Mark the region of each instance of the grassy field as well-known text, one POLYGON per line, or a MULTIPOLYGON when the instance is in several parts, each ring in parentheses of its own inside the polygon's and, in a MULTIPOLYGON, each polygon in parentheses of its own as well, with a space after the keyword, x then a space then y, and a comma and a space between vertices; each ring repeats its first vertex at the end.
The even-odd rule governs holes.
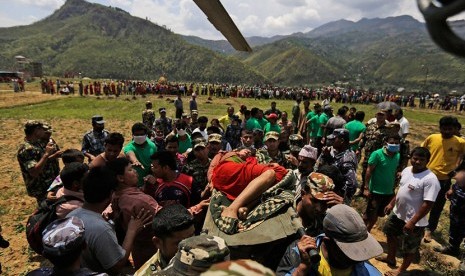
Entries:
MULTIPOLYGON (((152 101, 155 109, 165 106, 168 110, 168 116, 174 117, 174 107, 164 98, 150 97, 133 99, 127 96, 116 98, 101 97, 55 96, 41 94, 37 89, 23 93, 14 93, 5 91, 9 88, 0 86, 0 153, 2 157, 0 161, 0 219, 3 229, 3 236, 11 242, 11 246, 7 249, 0 250, 0 261, 3 265, 4 275, 23 275, 42 264, 44 260, 29 250, 25 237, 25 223, 35 206, 35 201, 27 196, 16 158, 16 150, 24 137, 23 128, 24 122, 29 119, 36 119, 45 120, 51 123, 55 131, 53 136, 62 149, 73 148, 80 148, 82 137, 85 132, 91 128, 91 116, 97 114, 103 115, 106 121, 106 128, 110 131, 117 131, 123 133, 127 141, 130 137, 130 128, 133 123, 141 120, 141 114, 146 100, 152 101)), ((411 109, 406 108, 405 115, 411 123, 411 134, 410 139, 412 147, 419 145, 427 135, 438 131, 438 121, 441 116, 453 113, 435 111, 411 109)), ((264 109, 269 109, 271 100, 236 99, 221 99, 213 98, 212 103, 206 103, 206 97, 202 96, 198 98, 200 115, 205 115, 210 119, 225 115, 228 106, 232 106, 238 109, 241 104, 245 104, 249 109, 255 106, 264 109)), ((423 267, 446 273, 452 273, 452 266, 458 261, 436 255, 425 247, 423 254, 427 258, 416 268, 423 267)), ((437 240, 442 241, 447 239, 448 220, 446 211, 442 218, 437 240)), ((365 111, 367 120, 375 115, 375 108, 371 105, 355 105, 357 109, 365 111)), ((277 107, 282 111, 291 112, 293 101, 277 101, 277 107)), ((380 242, 385 240, 383 236, 376 228, 373 232, 380 242)), ((183 97, 184 107, 188 106, 189 97, 183 97)), ((459 114, 453 114, 459 116, 461 123, 465 125, 464 117, 459 114)), ((363 209, 363 202, 359 201, 356 205, 363 209)), ((341 104, 334 104, 334 109, 338 108, 341 104)), ((388 269, 380 265, 382 270, 388 269)))

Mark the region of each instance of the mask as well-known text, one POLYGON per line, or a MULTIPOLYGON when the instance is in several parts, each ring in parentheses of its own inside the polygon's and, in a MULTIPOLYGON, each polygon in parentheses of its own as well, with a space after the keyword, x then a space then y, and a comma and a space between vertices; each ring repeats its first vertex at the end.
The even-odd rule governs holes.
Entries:
POLYGON ((390 152, 395 153, 400 151, 400 144, 390 144, 388 143, 386 147, 386 149, 390 152))
POLYGON ((186 135, 186 131, 183 129, 177 129, 177 134, 180 136, 182 136, 186 135))
POLYGON ((147 136, 148 135, 143 135, 141 136, 133 136, 133 139, 136 144, 141 145, 144 143, 145 143, 147 136))

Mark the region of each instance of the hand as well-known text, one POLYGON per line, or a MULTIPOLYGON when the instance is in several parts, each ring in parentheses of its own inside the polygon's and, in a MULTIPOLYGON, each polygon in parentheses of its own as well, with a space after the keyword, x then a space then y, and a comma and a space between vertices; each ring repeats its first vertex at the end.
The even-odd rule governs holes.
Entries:
POLYGON ((56 193, 52 191, 51 191, 47 193, 46 199, 50 201, 55 201, 57 200, 56 193))
POLYGON ((412 221, 408 221, 403 228, 403 232, 407 234, 409 234, 413 233, 414 229, 415 229, 415 225, 412 221))
POLYGON ((311 265, 311 261, 308 252, 311 249, 316 249, 316 240, 310 236, 304 235, 297 244, 298 249, 300 253, 301 261, 303 263, 309 266, 311 265))
POLYGON ((298 160, 296 157, 290 154, 286 155, 285 155, 287 159, 292 165, 297 166, 298 166, 299 161, 298 160))
POLYGON ((201 203, 196 204, 202 209, 202 210, 208 208, 208 207, 210 203, 210 198, 206 199, 203 200, 199 202, 201 203))
POLYGON ((385 207, 384 212, 387 216, 388 215, 390 214, 394 207, 392 204, 389 204, 385 207))
POLYGON ((363 191, 365 192, 363 194, 366 198, 370 198, 371 196, 371 192, 367 189, 363 191))
POLYGON ((330 153, 331 147, 326 146, 322 148, 322 154, 325 155, 329 155, 330 153))
POLYGON ((157 181, 156 177, 155 177, 152 175, 148 175, 143 178, 145 184, 146 183, 147 183, 151 185, 155 185, 156 183, 156 179, 157 181))
POLYGON ((56 151, 55 153, 50 156, 49 155, 49 159, 53 159, 60 158, 63 152, 63 150, 59 150, 61 151, 56 151))
POLYGON ((133 163, 132 161, 132 166, 139 167, 140 167, 145 170, 144 166, 137 160, 136 159, 133 163))
POLYGON ((128 232, 133 231, 137 233, 150 224, 152 219, 152 215, 150 210, 145 210, 143 207, 136 215, 131 216, 131 218, 128 224, 128 232))
POLYGON ((112 206, 113 205, 109 204, 106 209, 102 212, 102 217, 106 220, 108 221, 109 220, 113 217, 113 211, 112 206))
POLYGON ((450 200, 450 199, 453 194, 453 189, 450 189, 446 192, 445 197, 446 199, 450 200))
POLYGON ((49 142, 46 146, 45 150, 45 154, 49 155, 48 156, 52 155, 55 151, 55 144, 51 142, 49 142))
POLYGON ((340 196, 332 191, 328 191, 330 192, 325 192, 324 195, 323 200, 326 201, 327 205, 329 206, 333 206, 338 204, 342 204, 344 200, 343 197, 340 196))

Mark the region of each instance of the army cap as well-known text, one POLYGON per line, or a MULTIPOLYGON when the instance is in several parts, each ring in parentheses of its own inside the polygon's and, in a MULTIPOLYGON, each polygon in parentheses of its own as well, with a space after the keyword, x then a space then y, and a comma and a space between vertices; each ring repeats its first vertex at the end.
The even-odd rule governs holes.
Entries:
POLYGON ((279 133, 274 131, 270 131, 266 133, 263 140, 266 142, 267 141, 271 139, 278 140, 279 140, 279 133))
POLYGON ((43 128, 43 122, 42 122, 38 120, 29 120, 25 123, 24 128, 24 130, 27 132, 39 127, 43 128))
POLYGON ((289 136, 289 140, 292 142, 290 143, 295 142, 299 141, 299 142, 303 140, 303 137, 299 134, 293 134, 289 136))
POLYGON ((199 274, 206 271, 214 264, 219 263, 230 259, 230 252, 224 240, 220 237, 205 235, 198 236, 194 236, 181 241, 178 246, 178 250, 176 254, 170 262, 170 264, 162 271, 156 273, 155 275, 165 275, 169 276, 173 275, 201 275, 199 274))
POLYGON ((207 143, 205 139, 201 138, 196 138, 198 139, 194 139, 193 144, 193 148, 194 150, 200 147, 201 147, 205 148, 207 145, 207 143))
POLYGON ((328 135, 327 138, 328 139, 342 138, 343 139, 346 141, 349 141, 349 131, 347 129, 341 128, 337 128, 339 129, 334 129, 332 134, 328 135))
POLYGON ((105 122, 103 118, 103 116, 99 115, 94 115, 92 118, 92 123, 100 124, 104 124, 105 122))
POLYGON ((274 276, 275 274, 272 270, 253 260, 247 259, 238 259, 240 260, 228 261, 222 262, 214 265, 207 271, 201 274, 201 276, 274 276))
POLYGON ((43 124, 43 129, 47 132, 52 133, 53 131, 53 130, 50 124, 49 124, 45 122, 43 124))
POLYGON ((193 110, 192 109, 191 114, 195 114, 198 115, 198 110, 193 110))
POLYGON ((77 217, 70 217, 56 220, 50 224, 44 229, 43 234, 42 243, 43 241, 44 254, 54 256, 65 256, 70 253, 81 248, 84 241, 85 241, 84 237, 85 229, 83 221, 77 217))
POLYGON ((160 108, 159 109, 159 113, 165 112, 166 114, 166 108, 162 107, 160 108))
POLYGON ((334 190, 335 186, 333 180, 329 177, 325 175, 320 173, 312 172, 308 177, 308 182, 307 180, 306 186, 310 188, 310 192, 312 196, 319 200, 323 200, 324 194, 326 192, 334 190))
POLYGON ((222 143, 220 142, 222 142, 222 138, 221 134, 213 133, 208 136, 208 141, 209 143, 214 142, 222 143))

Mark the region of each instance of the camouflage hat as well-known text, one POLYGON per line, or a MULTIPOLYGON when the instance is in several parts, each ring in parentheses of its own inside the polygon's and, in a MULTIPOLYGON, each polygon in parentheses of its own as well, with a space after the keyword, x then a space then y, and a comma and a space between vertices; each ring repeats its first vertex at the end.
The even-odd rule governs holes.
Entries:
POLYGON ((154 275, 200 275, 200 273, 207 271, 212 265, 218 263, 229 260, 230 256, 230 252, 224 240, 220 237, 205 235, 198 236, 194 236, 181 241, 178 246, 178 250, 175 256, 170 262, 170 264, 164 270, 157 273, 154 275))
POLYGON ((73 252, 78 249, 82 247, 83 242, 85 241, 84 236, 85 229, 84 224, 82 220, 76 217, 69 217, 65 218, 56 220, 50 224, 44 229, 43 234, 42 243, 43 241, 44 254, 55 256, 64 256, 69 253, 73 252))
POLYGON ((346 141, 349 141, 349 131, 347 129, 341 128, 337 128, 339 129, 334 129, 332 134, 328 135, 327 138, 328 139, 342 138, 343 139, 346 141))
POLYGON ((94 115, 92 118, 92 123, 100 124, 104 124, 105 122, 103 118, 103 116, 99 115, 94 115))
POLYGON ((233 276, 231 275, 238 276, 272 276, 276 274, 270 269, 255 261, 248 259, 238 259, 240 260, 228 261, 222 262, 214 265, 207 271, 201 274, 201 276, 233 276))
POLYGON ((192 141, 193 147, 194 150, 199 147, 204 147, 204 149, 207 145, 207 143, 205 139, 201 138, 196 138, 198 139, 194 139, 193 143, 192 141))
POLYGON ((266 133, 263 140, 265 142, 271 139, 278 140, 279 140, 279 133, 274 131, 270 131, 266 133))
POLYGON ((27 133, 28 130, 32 130, 38 127, 42 127, 43 129, 43 122, 42 122, 38 120, 29 120, 25 123, 24 128, 24 129, 27 133))
POLYGON ((44 122, 43 125, 44 130, 47 132, 52 133, 53 131, 53 130, 50 124, 44 122))
POLYGON ((289 140, 294 142, 297 141, 302 141, 303 139, 303 137, 299 134, 293 134, 289 136, 289 140))
POLYGON ((317 198, 315 199, 323 200, 324 194, 325 192, 332 191, 335 187, 333 180, 329 177, 325 175, 320 173, 312 172, 308 177, 308 182, 307 180, 306 186, 310 188, 310 191, 313 197, 317 198))
POLYGON ((222 142, 222 138, 221 134, 213 133, 208 136, 208 141, 209 143, 214 142, 222 143, 220 142, 222 142))
POLYGON ((293 152, 300 152, 302 148, 303 147, 301 147, 297 145, 291 145, 290 147, 290 151, 293 152))

